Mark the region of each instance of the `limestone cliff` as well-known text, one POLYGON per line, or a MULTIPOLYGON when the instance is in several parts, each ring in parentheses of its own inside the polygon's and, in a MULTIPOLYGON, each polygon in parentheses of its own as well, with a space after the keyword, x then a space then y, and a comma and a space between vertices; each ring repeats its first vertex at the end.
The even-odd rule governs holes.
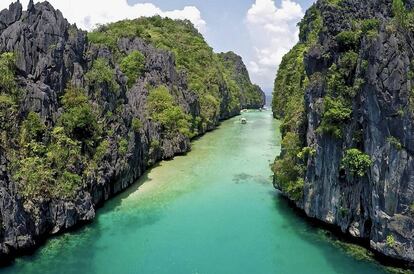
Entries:
POLYGON ((236 84, 241 91, 240 96, 240 100, 243 106, 247 108, 259 108, 263 107, 266 102, 265 94, 258 85, 252 85, 246 66, 243 62, 242 58, 233 52, 228 52, 219 54, 219 58, 220 57, 225 67, 230 73, 229 75, 230 79, 233 79, 236 84))
POLYGON ((276 117, 283 119, 282 130, 283 134, 282 155, 274 162, 275 185, 310 216, 339 227, 346 233, 369 242, 371 247, 380 253, 393 258, 414 262, 414 150, 413 61, 414 53, 413 2, 397 0, 339 0, 319 0, 309 9, 300 25, 300 41, 284 58, 279 70, 275 84, 273 110, 276 117))
POLYGON ((154 17, 120 22, 101 27, 89 34, 68 23, 61 13, 46 2, 36 4, 30 3, 25 12, 18 1, 0 13, 0 117, 1 121, 0 162, 0 263, 20 253, 33 248, 49 235, 59 233, 94 218, 97 207, 112 196, 128 187, 154 163, 187 152, 190 148, 190 139, 216 127, 220 120, 239 114, 240 109, 252 106, 259 107, 264 104, 261 96, 248 102, 244 100, 253 91, 260 93, 248 80, 249 89, 241 90, 228 75, 233 73, 211 49, 190 22, 154 17))

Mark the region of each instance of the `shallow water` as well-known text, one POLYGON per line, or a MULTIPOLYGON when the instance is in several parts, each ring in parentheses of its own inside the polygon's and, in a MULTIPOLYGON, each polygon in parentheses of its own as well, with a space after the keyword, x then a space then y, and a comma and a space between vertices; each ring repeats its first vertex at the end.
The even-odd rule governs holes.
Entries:
POLYGON ((238 117, 225 122, 216 130, 193 143, 193 150, 185 156, 176 157, 173 161, 163 162, 149 172, 138 182, 126 192, 108 202, 105 207, 99 210, 96 220, 91 224, 75 232, 54 238, 32 256, 18 259, 13 266, 0 270, 0 274, 9 273, 75 274, 86 273, 170 273, 179 274, 282 273, 384 273, 382 268, 374 263, 354 259, 330 243, 316 228, 312 227, 295 213, 272 187, 270 164, 280 150, 280 137, 277 132, 279 123, 272 119, 271 112, 251 112, 242 114, 249 120, 248 125, 241 125, 238 117))

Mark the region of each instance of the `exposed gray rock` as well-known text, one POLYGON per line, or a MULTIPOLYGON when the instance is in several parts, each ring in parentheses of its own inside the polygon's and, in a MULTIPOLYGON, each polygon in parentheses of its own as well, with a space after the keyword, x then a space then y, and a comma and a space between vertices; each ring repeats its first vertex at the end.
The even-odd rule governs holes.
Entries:
MULTIPOLYGON (((123 38, 118 41, 118 51, 128 54, 137 49, 146 57, 144 72, 132 87, 126 88, 126 78, 116 62, 116 58, 108 48, 88 43, 86 33, 69 24, 62 14, 47 2, 34 4, 30 1, 27 11, 23 11, 20 2, 12 4, 10 8, 0 12, 0 53, 8 51, 18 52, 17 61, 18 84, 24 92, 15 123, 16 127, 27 114, 32 111, 38 113, 48 127, 53 127, 62 112, 61 97, 69 84, 82 87, 87 91, 92 105, 100 111, 105 119, 105 131, 114 132, 109 138, 109 147, 97 169, 89 174, 84 184, 74 198, 60 199, 43 198, 25 199, 18 192, 18 182, 14 182, 10 173, 11 168, 7 153, 0 147, 0 263, 20 253, 35 247, 51 234, 61 233, 80 224, 94 219, 96 208, 114 195, 134 183, 143 172, 159 160, 172 158, 176 155, 190 151, 190 139, 180 133, 173 136, 165 136, 160 125, 149 119, 146 107, 149 86, 165 85, 169 88, 175 100, 188 115, 195 117, 200 116, 200 102, 197 94, 188 88, 186 72, 177 72, 174 56, 171 52, 158 49, 139 38, 123 38), (85 75, 97 58, 103 58, 116 68, 116 81, 121 88, 116 94, 109 87, 103 86, 99 94, 86 85, 85 75), (127 154, 123 155, 119 152, 118 143, 124 137, 128 142, 127 154), (139 118, 143 127, 136 133, 131 126, 132 118, 139 118), (152 141, 157 141, 159 146, 151 147, 152 141)), ((228 97, 229 91, 224 84, 220 89, 223 98, 220 116, 205 130, 212 130, 223 119, 239 114, 240 108, 249 106, 242 103, 228 112, 228 97)))
MULTIPOLYGON (((306 72, 309 77, 316 73, 325 74, 333 63, 338 64, 341 51, 335 39, 336 35, 342 31, 351 29, 352 23, 359 19, 377 18, 380 23, 379 34, 373 37, 363 36, 358 47, 358 64, 352 79, 363 79, 364 83, 352 103, 353 114, 351 121, 343 126, 343 139, 338 139, 326 134, 321 134, 317 130, 321 122, 322 114, 321 105, 329 89, 324 81, 314 82, 306 88, 305 98, 307 123, 306 132, 306 145, 316 148, 316 154, 308 160, 305 179, 304 196, 296 203, 309 216, 340 227, 342 231, 355 237, 369 240, 372 248, 380 253, 393 258, 414 263, 414 208, 414 132, 412 100, 412 80, 409 76, 414 56, 413 44, 414 36, 412 32, 399 28, 392 17, 391 1, 379 0, 364 1, 344 0, 337 6, 330 4, 326 1, 319 1, 315 4, 323 19, 324 26, 319 34, 318 43, 309 50, 305 57, 306 72), (360 178, 342 174, 341 163, 345 150, 356 146, 370 156, 374 163, 366 176, 360 178), (391 137, 401 143, 401 149, 390 142, 391 137), (355 139, 354 134, 359 131, 363 134, 360 141, 355 139)), ((301 39, 305 42, 307 33, 301 33, 301 39)), ((408 1, 407 8, 412 5, 412 1, 408 1)), ((310 18, 309 14, 304 18, 305 22, 310 18)))
POLYGON ((16 3, 14 3, 10 4, 9 8, 4 10, 0 12, 0 30, 7 28, 9 26, 19 20, 22 14, 22 6, 18 0, 16 3))

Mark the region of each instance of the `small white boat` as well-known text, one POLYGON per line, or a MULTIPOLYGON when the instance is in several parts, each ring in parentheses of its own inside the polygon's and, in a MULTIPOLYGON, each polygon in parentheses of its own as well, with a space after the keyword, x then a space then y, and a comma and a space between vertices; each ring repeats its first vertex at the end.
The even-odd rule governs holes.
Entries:
POLYGON ((240 120, 241 124, 247 124, 247 119, 245 118, 241 118, 240 120))

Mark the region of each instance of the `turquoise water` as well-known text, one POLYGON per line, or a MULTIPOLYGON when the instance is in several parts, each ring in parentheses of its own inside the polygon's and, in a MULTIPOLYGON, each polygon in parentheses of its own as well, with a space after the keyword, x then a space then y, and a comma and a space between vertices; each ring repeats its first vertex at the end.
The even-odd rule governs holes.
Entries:
POLYGON ((194 142, 192 152, 185 156, 176 157, 173 161, 163 162, 146 174, 139 182, 126 192, 108 202, 98 213, 96 220, 91 224, 75 232, 66 234, 52 239, 34 255, 18 259, 13 266, 0 270, 0 273, 40 273, 45 274, 122 273, 226 274, 277 273, 383 273, 382 268, 374 263, 354 259, 330 243, 322 234, 293 212, 271 186, 271 172, 269 166, 280 149, 280 138, 277 134, 278 122, 272 119, 270 112, 252 112, 243 114, 250 123, 242 126, 237 118, 224 122, 219 129, 194 142))

